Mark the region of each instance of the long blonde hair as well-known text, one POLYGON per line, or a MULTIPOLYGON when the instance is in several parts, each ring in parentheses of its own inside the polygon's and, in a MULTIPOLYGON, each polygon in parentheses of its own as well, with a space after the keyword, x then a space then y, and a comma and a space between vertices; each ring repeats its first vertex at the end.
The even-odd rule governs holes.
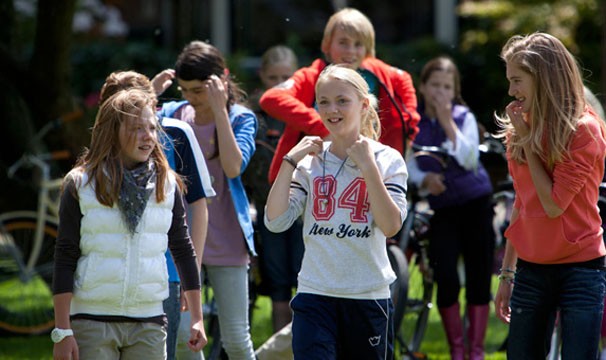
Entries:
POLYGON ((526 161, 522 145, 529 143, 532 151, 539 155, 549 169, 553 169, 555 163, 561 161, 566 155, 571 138, 576 129, 585 109, 586 103, 584 97, 583 82, 579 67, 574 57, 558 39, 551 35, 537 32, 526 36, 517 35, 510 38, 501 51, 501 58, 508 64, 514 64, 532 77, 534 88, 534 94, 528 115, 530 119, 530 131, 528 136, 523 138, 517 134, 507 115, 496 117, 501 129, 501 133, 505 135, 512 159, 522 163, 526 161))
POLYGON ((374 140, 378 140, 380 136, 381 131, 379 115, 376 110, 377 104, 377 99, 369 90, 368 84, 364 78, 356 71, 342 65, 334 64, 326 67, 321 73, 316 83, 315 89, 315 93, 318 94, 318 90, 321 83, 331 80, 335 80, 344 82, 350 85, 357 94, 359 99, 368 99, 370 105, 365 113, 361 117, 360 133, 365 136, 374 140))
MULTIPOLYGON (((120 90, 108 98, 101 104, 93 127, 90 148, 86 150, 77 163, 77 170, 89 174, 88 183, 93 183, 97 199, 101 204, 111 207, 118 201, 123 175, 124 165, 120 157, 121 148, 119 134, 121 124, 130 121, 140 116, 144 108, 149 107, 153 112, 156 101, 155 97, 139 89, 120 90)), ((169 164, 160 143, 157 140, 149 159, 154 162, 157 176, 156 183, 156 200, 159 202, 163 201, 165 196, 164 189, 170 170, 169 164)))

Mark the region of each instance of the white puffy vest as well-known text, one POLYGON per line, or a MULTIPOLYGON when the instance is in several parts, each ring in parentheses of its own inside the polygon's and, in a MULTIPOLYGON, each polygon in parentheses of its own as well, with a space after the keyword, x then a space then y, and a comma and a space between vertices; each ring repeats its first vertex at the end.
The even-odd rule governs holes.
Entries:
POLYGON ((83 215, 80 232, 80 244, 81 256, 78 261, 75 277, 74 291, 70 310, 71 314, 113 315, 139 318, 156 316, 164 314, 162 303, 168 296, 168 277, 165 257, 168 241, 167 234, 171 225, 176 183, 174 175, 170 174, 165 189, 165 200, 161 203, 157 203, 154 190, 151 195, 134 236, 130 236, 116 203, 111 209, 99 203, 96 198, 93 186, 85 185, 88 178, 84 175, 78 191, 80 209, 83 215))

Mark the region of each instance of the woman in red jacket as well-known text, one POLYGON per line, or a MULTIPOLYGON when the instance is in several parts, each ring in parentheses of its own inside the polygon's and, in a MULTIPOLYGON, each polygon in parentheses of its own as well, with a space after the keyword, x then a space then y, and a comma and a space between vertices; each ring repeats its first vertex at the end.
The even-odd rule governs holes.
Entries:
POLYGON ((300 69, 287 81, 265 92, 260 101, 260 105, 265 112, 286 124, 285 129, 277 147, 269 172, 269 180, 273 183, 281 164, 283 156, 305 135, 328 136, 328 131, 324 126, 316 109, 314 88, 320 73, 329 63, 344 64, 357 71, 366 79, 371 93, 377 97, 381 128, 380 142, 394 148, 404 155, 407 140, 412 140, 417 132, 417 127, 420 117, 417 111, 417 100, 411 76, 406 72, 385 63, 375 57, 375 37, 373 25, 364 14, 355 9, 345 8, 332 15, 325 28, 321 47, 326 59, 317 59, 308 67, 300 69))

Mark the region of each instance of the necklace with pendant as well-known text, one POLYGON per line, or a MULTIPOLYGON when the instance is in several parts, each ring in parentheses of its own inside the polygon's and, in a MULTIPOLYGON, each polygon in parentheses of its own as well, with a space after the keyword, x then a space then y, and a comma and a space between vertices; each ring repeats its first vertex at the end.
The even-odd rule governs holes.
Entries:
MULTIPOLYGON (((321 210, 325 211, 328 204, 330 194, 332 193, 333 187, 333 181, 327 184, 326 177, 326 154, 329 149, 326 149, 323 154, 323 165, 322 180, 320 186, 321 193, 320 204, 321 210)), ((334 176, 334 181, 335 183, 338 176, 342 170, 348 158, 348 155, 342 161, 337 171, 334 176)))

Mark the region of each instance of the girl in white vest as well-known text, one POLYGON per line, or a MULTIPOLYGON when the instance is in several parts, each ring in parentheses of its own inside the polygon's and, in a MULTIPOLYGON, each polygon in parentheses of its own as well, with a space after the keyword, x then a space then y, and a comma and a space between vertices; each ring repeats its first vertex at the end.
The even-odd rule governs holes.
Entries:
POLYGON ((163 311, 162 301, 168 297, 168 284, 165 252, 169 247, 180 274, 185 296, 192 312, 191 317, 189 346, 193 351, 200 351, 207 341, 200 309, 200 280, 193 246, 188 235, 182 196, 183 184, 170 168, 158 139, 159 126, 155 113, 156 98, 140 90, 120 90, 101 105, 93 129, 90 147, 79 160, 77 165, 65 178, 60 210, 60 226, 56 247, 53 289, 56 328, 51 335, 54 342, 54 359, 166 359, 166 317, 163 311))
POLYGON ((376 141, 379 134, 379 119, 374 107, 376 99, 369 91, 366 81, 355 71, 339 65, 331 65, 322 72, 315 86, 316 102, 324 125, 329 131, 332 142, 325 142, 318 136, 306 136, 285 155, 277 177, 269 194, 265 215, 265 223, 269 230, 277 232, 287 229, 302 213, 304 220, 303 233, 305 252, 298 280, 297 294, 291 302, 293 313, 293 350, 295 359, 391 359, 393 355, 393 324, 389 285, 396 277, 391 268, 386 251, 386 237, 394 236, 400 229, 406 214, 406 183, 408 175, 404 160, 399 152, 376 141))

